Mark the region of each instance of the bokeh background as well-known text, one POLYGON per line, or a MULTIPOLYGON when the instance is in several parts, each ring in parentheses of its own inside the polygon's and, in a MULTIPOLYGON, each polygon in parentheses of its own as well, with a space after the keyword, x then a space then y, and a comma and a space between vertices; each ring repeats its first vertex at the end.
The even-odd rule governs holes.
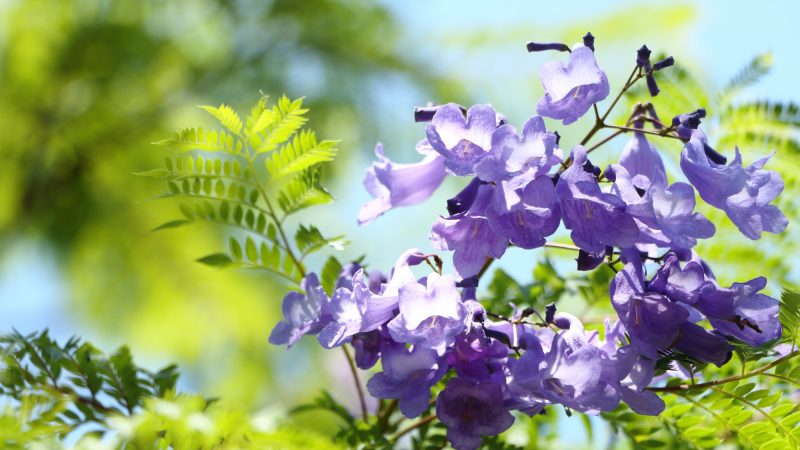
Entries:
MULTIPOLYGON (((312 211, 305 221, 320 220, 329 234, 346 234, 353 243, 339 256, 341 260, 365 254, 370 265, 387 268, 406 247, 430 248, 426 238, 434 217, 444 211, 444 200, 459 190, 459 180, 450 180, 425 205, 393 211, 365 228, 354 224, 358 208, 368 197, 360 182, 377 140, 383 142, 390 157, 404 163, 415 160, 414 144, 424 136, 424 125, 413 123, 413 107, 428 102, 491 103, 517 126, 534 113, 541 90, 536 74, 543 61, 561 55, 526 53, 526 40, 577 42, 586 31, 594 32, 599 63, 607 71, 613 90, 625 80, 641 43, 672 56, 694 77, 662 85, 663 92, 656 100, 663 118, 703 106, 725 120, 710 120, 707 129, 725 154, 739 141, 746 164, 777 148, 772 165, 788 182, 782 206, 792 220, 796 217, 800 114, 786 107, 778 118, 749 111, 725 114, 753 101, 800 102, 796 81, 800 57, 793 34, 800 3, 786 0, 755 7, 749 2, 606 1, 550 2, 535 1, 491 2, 324 0, 173 0, 0 0, 0 330, 32 331, 48 327, 57 338, 80 334, 108 351, 126 342, 146 367, 176 361, 183 370, 182 388, 228 399, 248 409, 286 409, 312 397, 319 386, 333 387, 345 401, 351 388, 340 353, 318 351, 314 342, 303 342, 290 352, 269 346, 266 339, 278 318, 284 287, 267 274, 214 270, 192 261, 224 246, 222 230, 202 226, 150 233, 151 228, 176 217, 176 204, 147 200, 160 193, 163 186, 131 174, 157 166, 164 150, 150 144, 183 127, 213 123, 196 105, 227 103, 245 112, 261 93, 307 97, 312 126, 324 138, 341 139, 339 160, 326 171, 326 183, 339 202, 312 211), (772 69, 756 84, 719 96, 730 80, 759 53, 772 69)), ((721 214, 704 209, 719 226, 720 240, 699 246, 725 283, 766 274, 773 294, 800 278, 793 222, 784 234, 752 242, 740 235, 721 214)), ((571 255, 512 251, 498 266, 529 283, 533 264, 548 256, 565 273, 572 269, 571 255)), ((568 133, 561 130, 563 148, 569 148, 591 124, 591 116, 568 133)), ((615 159, 626 140, 619 138, 597 155, 603 163, 615 159)), ((674 161, 681 148, 670 143, 661 147, 674 161)))

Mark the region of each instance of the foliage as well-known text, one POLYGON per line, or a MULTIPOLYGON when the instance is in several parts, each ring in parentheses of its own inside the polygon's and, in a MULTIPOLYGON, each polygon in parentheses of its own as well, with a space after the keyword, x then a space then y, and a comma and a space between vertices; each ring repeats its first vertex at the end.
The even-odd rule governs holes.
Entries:
POLYGON ((245 122, 230 107, 223 105, 217 108, 206 106, 199 107, 214 116, 225 129, 210 131, 199 128, 190 128, 176 134, 173 138, 157 142, 173 152, 164 159, 164 167, 140 174, 162 180, 166 183, 167 192, 161 196, 181 199, 180 207, 183 217, 161 225, 155 230, 172 228, 196 222, 216 223, 247 232, 243 237, 230 236, 228 250, 199 258, 198 262, 217 267, 234 265, 241 268, 263 269, 296 283, 305 275, 303 259, 327 246, 340 250, 346 242, 342 236, 327 237, 314 225, 299 225, 291 243, 282 223, 290 216, 313 205, 329 203, 334 199, 320 184, 320 164, 332 161, 336 154, 335 141, 319 141, 314 131, 303 128, 307 121, 301 99, 291 100, 284 96, 271 106, 266 96, 257 100, 245 122))
POLYGON ((125 345, 107 357, 92 345, 77 338, 72 338, 62 345, 51 338, 45 329, 41 332, 24 335, 16 331, 0 337, 0 353, 2 360, 0 367, 0 393, 18 401, 24 406, 28 401, 36 403, 43 398, 34 393, 51 393, 53 402, 61 397, 74 401, 71 408, 59 409, 60 402, 56 401, 50 412, 58 411, 53 418, 71 429, 85 423, 103 421, 111 415, 124 413, 131 414, 142 406, 143 402, 150 397, 162 397, 173 391, 178 377, 177 367, 172 364, 154 373, 135 365, 129 350, 125 345))

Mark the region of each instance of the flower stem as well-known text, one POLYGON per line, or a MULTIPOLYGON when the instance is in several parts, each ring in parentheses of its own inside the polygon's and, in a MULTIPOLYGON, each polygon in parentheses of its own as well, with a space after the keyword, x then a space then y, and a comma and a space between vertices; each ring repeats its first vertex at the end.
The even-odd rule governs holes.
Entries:
POLYGON ((358 396, 363 420, 366 422, 368 419, 368 413, 366 405, 365 396, 363 390, 354 360, 352 356, 346 346, 347 345, 342 345, 341 347, 346 358, 351 372, 358 396))
POLYGON ((404 435, 436 419, 436 415, 434 413, 423 418, 400 430, 396 433, 390 437, 390 440, 395 441, 404 435))

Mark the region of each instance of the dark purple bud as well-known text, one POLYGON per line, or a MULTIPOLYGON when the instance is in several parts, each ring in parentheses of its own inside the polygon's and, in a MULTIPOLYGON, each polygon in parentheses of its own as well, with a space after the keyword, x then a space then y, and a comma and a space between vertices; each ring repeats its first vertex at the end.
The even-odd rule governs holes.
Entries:
POLYGON ((676 116, 672 119, 672 126, 677 127, 680 135, 688 139, 690 133, 682 132, 681 128, 687 129, 697 129, 701 123, 701 119, 705 117, 706 113, 705 109, 700 108, 693 112, 676 116))
POLYGON ((577 270, 582 271, 587 271, 592 270, 596 268, 601 264, 602 264, 607 254, 606 250, 598 252, 594 252, 590 253, 585 251, 581 249, 576 260, 577 262, 577 270))
POLYGON ((660 91, 660 90, 657 85, 654 75, 650 72, 649 72, 646 77, 646 82, 648 90, 651 96, 653 97, 657 96, 660 91))
POLYGON ((708 159, 717 164, 723 165, 727 163, 727 158, 721 154, 707 144, 704 144, 704 152, 708 158, 708 159))
POLYGON ((454 197, 448 200, 447 201, 447 209, 449 214, 452 215, 458 214, 467 211, 472 206, 478 191, 479 186, 483 183, 476 176, 467 186, 454 197))
POLYGON ((600 168, 595 166, 587 159, 583 165, 583 169, 587 172, 592 174, 596 177, 600 175, 601 171, 601 169, 600 168))
POLYGON ((528 52, 536 52, 553 50, 565 52, 570 52, 570 48, 566 44, 560 43, 545 43, 527 42, 527 48, 528 52))
POLYGON ((590 33, 592 32, 587 32, 587 33, 583 38, 584 45, 593 51, 595 51, 594 45, 595 37, 590 33))
POLYGON ((651 52, 647 46, 643 45, 637 52, 637 56, 636 63, 638 67, 643 67, 647 64, 649 64, 649 60, 651 52))
MULTIPOLYGON (((414 113, 415 122, 430 122, 435 114, 443 105, 431 105, 433 106, 416 107, 414 113)), ((464 106, 458 105, 464 115, 466 116, 467 110, 464 106)))
POLYGON ((549 323, 553 323, 555 314, 557 309, 555 304, 554 303, 550 303, 545 306, 545 322, 549 324, 549 323))
POLYGON ((671 56, 664 59, 653 64, 653 71, 658 71, 671 66, 674 65, 674 58, 671 56))
POLYGON ((555 142, 556 146, 558 146, 560 141, 561 136, 560 135, 557 130, 553 132, 554 134, 556 139, 555 142))

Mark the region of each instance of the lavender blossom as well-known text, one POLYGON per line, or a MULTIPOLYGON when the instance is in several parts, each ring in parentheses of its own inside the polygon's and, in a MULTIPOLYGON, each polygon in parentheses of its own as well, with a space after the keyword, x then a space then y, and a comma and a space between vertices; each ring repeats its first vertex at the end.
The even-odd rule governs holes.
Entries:
POLYGON ((364 182, 366 189, 374 198, 363 205, 358 215, 358 223, 362 225, 370 222, 389 210, 398 207, 415 205, 428 199, 441 184, 446 175, 444 164, 444 158, 431 150, 429 146, 423 142, 417 147, 424 156, 421 162, 412 164, 396 164, 384 156, 383 147, 379 142, 375 149, 375 153, 378 159, 368 170, 364 182))
POLYGON ((435 151, 441 154, 445 159, 444 165, 453 174, 459 176, 474 175, 474 167, 487 153, 491 148, 492 133, 497 129, 499 118, 494 109, 488 105, 475 105, 470 108, 465 117, 458 105, 452 103, 443 106, 437 110, 431 122, 426 128, 428 140, 435 151))
POLYGON ((537 104, 537 114, 559 120, 565 125, 573 123, 585 113, 596 103, 606 98, 609 93, 609 84, 605 73, 598 67, 594 53, 590 48, 579 44, 572 48, 567 65, 560 62, 552 61, 545 63, 539 72, 545 94, 537 104))
POLYGON ((402 286, 399 290, 399 313, 387 326, 390 334, 395 341, 437 350, 440 354, 444 352, 445 348, 453 343, 456 336, 465 329, 466 312, 452 275, 441 276, 434 273, 427 276, 426 284, 412 283, 402 286))
POLYGON ((498 235, 491 227, 486 216, 487 210, 493 194, 493 188, 489 185, 479 185, 474 201, 467 211, 444 218, 440 218, 434 223, 430 236, 433 247, 442 250, 454 250, 453 263, 457 273, 462 278, 468 278, 477 274, 488 258, 500 258, 504 253, 508 245, 508 239, 498 235))
POLYGON ((283 300, 282 307, 284 319, 277 323, 270 335, 269 342, 274 345, 287 345, 288 349, 305 334, 315 334, 319 332, 329 319, 328 313, 329 307, 329 299, 320 284, 317 275, 312 272, 303 279, 300 286, 304 293, 293 291, 288 293, 283 300))
POLYGON ((382 372, 376 374, 367 382, 367 389, 372 397, 399 399, 399 406, 402 413, 409 418, 417 417, 427 408, 430 397, 430 388, 440 380, 448 368, 440 362, 435 351, 422 347, 415 347, 410 350, 404 345, 395 344, 385 349, 382 355, 382 372))
POLYGON ((602 252, 606 246, 615 246, 626 248, 635 244, 639 234, 639 230, 632 216, 627 213, 625 201, 614 195, 602 192, 594 174, 585 170, 584 165, 588 162, 585 149, 577 145, 572 151, 571 158, 573 163, 561 176, 555 188, 565 226, 572 231, 571 236, 576 245, 588 252, 602 252))
POLYGON ((538 176, 545 174, 555 165, 561 161, 561 151, 557 146, 557 139, 555 134, 547 132, 543 119, 535 115, 526 122, 520 137, 512 125, 503 125, 493 132, 491 142, 491 151, 475 165, 475 171, 479 179, 488 182, 497 182, 510 179, 510 184, 513 189, 523 188, 526 184, 538 176))
POLYGON ((436 402, 436 412, 439 419, 448 427, 447 434, 448 439, 456 450, 473 450, 478 448, 482 441, 481 436, 497 435, 509 428, 514 423, 514 417, 504 408, 502 386, 494 383, 476 383, 456 377, 449 381, 446 387, 439 395, 436 402))
POLYGON ((681 167, 685 175, 698 191, 703 200, 715 207, 723 210, 744 235, 753 240, 760 238, 762 232, 780 233, 786 228, 788 221, 782 212, 775 206, 770 204, 780 193, 785 185, 777 172, 764 170, 764 166, 774 152, 745 168, 742 164, 741 155, 736 147, 734 160, 727 165, 716 163, 707 156, 702 135, 695 132, 685 146, 681 154, 681 167))

